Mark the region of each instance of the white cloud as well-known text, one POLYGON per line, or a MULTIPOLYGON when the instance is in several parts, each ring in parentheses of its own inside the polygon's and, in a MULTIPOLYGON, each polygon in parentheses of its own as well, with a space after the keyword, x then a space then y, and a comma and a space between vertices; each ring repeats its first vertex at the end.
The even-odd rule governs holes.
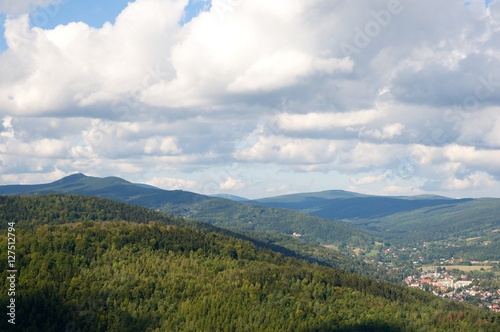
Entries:
POLYGON ((450 145, 443 150, 444 156, 453 162, 459 162, 472 169, 480 170, 495 175, 500 175, 498 165, 500 165, 500 150, 492 149, 479 149, 475 147, 469 146, 450 145))
POLYGON ((100 157, 107 158, 121 158, 129 156, 172 156, 179 155, 182 151, 178 144, 178 138, 170 135, 161 135, 161 128, 153 126, 149 127, 148 123, 130 122, 117 122, 103 121, 94 119, 90 121, 89 126, 81 131, 81 137, 83 140, 80 145, 75 146, 72 150, 74 157, 92 156, 96 158, 100 157))
POLYGON ((0 175, 0 182, 3 183, 27 184, 40 183, 47 183, 55 181, 61 179, 62 177, 70 175, 72 173, 66 173, 59 169, 55 168, 55 169, 46 170, 45 172, 38 172, 18 174, 14 173, 0 175))
POLYGON ((138 98, 137 93, 168 75, 169 71, 166 60, 169 50, 180 28, 177 23, 182 14, 186 1, 140 0, 130 4, 117 18, 114 26, 108 23, 99 29, 92 28, 82 22, 59 26, 50 30, 29 27, 28 15, 7 20, 5 36, 10 49, 0 55, 0 65, 7 75, 0 77, 0 107, 9 112, 18 114, 65 113, 72 109, 88 106, 103 102, 114 105, 124 98, 138 98), (15 68, 24 68, 18 73, 15 68))
POLYGON ((145 140, 145 145, 143 151, 147 154, 177 154, 181 152, 177 145, 177 139, 174 137, 153 137, 145 140))
POLYGON ((173 178, 159 177, 154 177, 147 182, 147 184, 164 189, 169 190, 178 190, 176 189, 191 191, 196 189, 198 185, 196 181, 173 178))
POLYGON ((337 127, 347 127, 366 124, 369 123, 382 116, 381 112, 374 110, 362 110, 364 111, 359 111, 340 113, 314 113, 316 112, 305 114, 290 114, 286 113, 278 115, 275 120, 278 127, 279 128, 286 131, 297 131, 326 130, 337 127))
POLYGON ((387 177, 385 174, 380 174, 382 175, 374 176, 376 175, 371 175, 360 178, 359 179, 353 178, 351 180, 352 183, 358 186, 360 185, 364 185, 376 183, 384 181, 388 178, 387 177))
POLYGON ((306 54, 299 53, 294 51, 283 52, 278 51, 268 56, 265 56, 257 60, 243 75, 238 77, 228 86, 228 90, 233 92, 264 91, 273 90, 297 84, 312 74, 317 74, 325 73, 330 74, 336 71, 343 72, 351 72, 354 63, 349 59, 337 59, 333 58, 327 59, 312 58, 306 54))
POLYGON ((399 196, 409 196, 422 194, 423 192, 417 188, 413 187, 408 187, 393 185, 389 185, 391 186, 384 187, 381 192, 377 193, 380 195, 399 196))
POLYGON ((62 140, 48 139, 44 138, 39 140, 27 142, 21 142, 17 140, 10 140, 5 149, 2 149, 4 153, 11 155, 24 156, 36 157, 45 158, 63 158, 67 155, 69 146, 68 142, 62 140))
POLYGON ((331 161, 334 157, 334 154, 341 142, 337 143, 332 141, 324 140, 298 139, 289 138, 281 136, 275 137, 260 136, 255 143, 250 146, 234 153, 234 157, 238 160, 250 162, 265 162, 302 165, 311 164, 319 164, 331 161))
POLYGON ((483 172, 475 172, 468 175, 463 178, 459 178, 453 177, 446 180, 443 184, 442 190, 453 191, 461 191, 480 188, 489 187, 499 184, 492 176, 487 173, 483 172))
POLYGON ((241 180, 232 178, 233 177, 228 177, 227 180, 219 185, 220 189, 224 191, 233 191, 241 189, 245 187, 245 185, 241 180))
POLYGON ((0 135, 1 137, 12 138, 14 137, 15 133, 15 131, 12 125, 12 119, 14 119, 10 116, 7 116, 3 118, 3 122, 2 124, 5 131, 1 132, 0 135))
POLYGON ((392 124, 388 124, 383 127, 382 130, 375 129, 373 130, 365 130, 363 127, 360 131, 360 137, 369 136, 377 139, 381 139, 383 140, 388 139, 392 139, 401 135, 402 135, 403 131, 405 127, 403 124, 399 123, 394 123, 392 124))

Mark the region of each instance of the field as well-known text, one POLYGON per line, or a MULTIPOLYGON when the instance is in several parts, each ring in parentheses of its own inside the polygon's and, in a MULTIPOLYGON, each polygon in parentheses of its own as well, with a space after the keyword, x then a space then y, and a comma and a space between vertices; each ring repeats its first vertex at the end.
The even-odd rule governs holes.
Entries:
MULTIPOLYGON (((474 271, 478 271, 482 269, 485 270, 491 270, 493 266, 483 265, 466 266, 462 265, 451 265, 449 266, 437 266, 437 267, 449 269, 457 269, 466 272, 474 271)), ((429 270, 432 270, 436 268, 436 266, 424 266, 422 267, 423 271, 429 270)))

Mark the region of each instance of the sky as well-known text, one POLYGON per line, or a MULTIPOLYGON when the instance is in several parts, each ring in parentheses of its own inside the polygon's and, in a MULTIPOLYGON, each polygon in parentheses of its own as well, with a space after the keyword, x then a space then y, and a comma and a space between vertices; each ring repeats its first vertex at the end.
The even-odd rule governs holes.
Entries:
POLYGON ((77 172, 92 176, 118 176, 133 182, 145 183, 166 189, 181 189, 208 195, 226 193, 252 198, 337 189, 380 195, 408 195, 435 194, 453 197, 500 197, 500 1, 469 0, 414 1, 410 0, 273 0, 142 0, 130 1, 25 0, 0 2, 0 184, 47 183, 77 172))

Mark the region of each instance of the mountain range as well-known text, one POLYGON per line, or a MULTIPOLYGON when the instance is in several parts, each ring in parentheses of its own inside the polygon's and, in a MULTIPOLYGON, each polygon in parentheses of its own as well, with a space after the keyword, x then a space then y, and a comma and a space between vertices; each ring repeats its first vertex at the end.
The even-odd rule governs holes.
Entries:
POLYGON ((97 178, 78 173, 51 183, 32 185, 10 185, 0 186, 0 195, 39 194, 49 193, 72 194, 101 197, 145 207, 227 228, 251 231, 270 232, 275 234, 294 235, 309 243, 340 246, 345 245, 362 247, 374 241, 389 241, 403 244, 420 243, 428 241, 442 241, 487 236, 489 240, 498 241, 500 226, 500 199, 492 198, 473 199, 469 198, 459 199, 431 195, 411 196, 373 196, 339 190, 333 190, 314 193, 303 193, 251 200, 233 196, 211 197, 181 190, 165 190, 147 185, 133 183, 117 177, 97 178))
POLYGON ((291 209, 334 220, 347 220, 350 224, 358 226, 384 237, 405 242, 419 242, 439 240, 444 240, 448 238, 465 237, 469 238, 493 232, 500 229, 500 199, 494 198, 485 198, 473 199, 469 198, 457 199, 432 195, 408 196, 373 196, 336 190, 313 193, 302 193, 254 200, 253 203, 269 207, 277 207, 291 209))
POLYGON ((12 185, 0 186, 0 195, 45 194, 49 193, 68 194, 74 194, 100 197, 122 202, 141 206, 204 222, 218 226, 248 230, 262 231, 290 235, 294 233, 303 235, 304 240, 315 243, 339 244, 356 239, 360 243, 371 240, 370 236, 365 232, 354 227, 345 222, 332 220, 311 215, 303 212, 287 209, 266 207, 222 198, 207 196, 180 190, 166 190, 134 183, 115 177, 100 178, 87 176, 82 174, 75 174, 48 184, 28 185, 12 185))

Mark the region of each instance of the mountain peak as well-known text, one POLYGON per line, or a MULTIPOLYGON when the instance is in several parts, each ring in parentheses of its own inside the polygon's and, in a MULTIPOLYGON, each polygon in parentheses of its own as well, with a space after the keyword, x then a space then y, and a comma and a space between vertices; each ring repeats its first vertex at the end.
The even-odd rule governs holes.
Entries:
POLYGON ((89 177, 82 173, 76 173, 71 175, 70 175, 64 178, 72 178, 79 179, 89 177))
POLYGON ((81 173, 77 173, 70 175, 60 179, 54 182, 61 183, 70 183, 78 181, 85 178, 88 178, 85 174, 81 173))

